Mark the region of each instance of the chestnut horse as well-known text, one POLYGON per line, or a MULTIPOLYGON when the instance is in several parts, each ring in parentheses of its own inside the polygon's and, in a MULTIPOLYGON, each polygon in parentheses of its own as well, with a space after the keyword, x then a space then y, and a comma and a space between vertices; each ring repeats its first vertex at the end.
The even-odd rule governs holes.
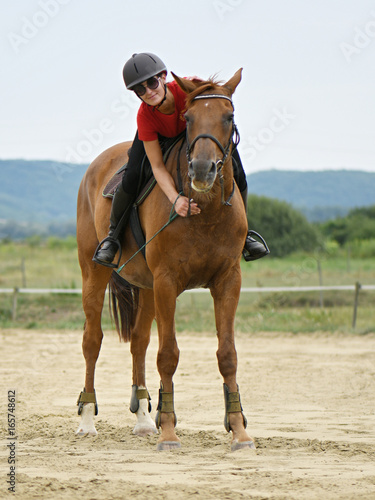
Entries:
MULTIPOLYGON (((128 142, 111 147, 94 160, 86 172, 79 188, 77 230, 78 250, 83 282, 83 307, 86 318, 82 345, 86 366, 85 386, 77 402, 81 419, 77 435, 96 434, 94 419, 97 409, 94 382, 95 367, 102 341, 101 316, 106 289, 108 284, 112 295, 117 331, 124 340, 130 340, 133 368, 133 387, 130 408, 138 418, 133 432, 141 436, 161 430, 157 450, 177 449, 181 444, 175 432, 176 419, 173 400, 173 378, 179 358, 175 327, 176 298, 185 290, 201 287, 209 289, 213 298, 218 342, 217 356, 219 369, 224 381, 225 425, 228 432, 232 431, 232 449, 256 447, 246 431, 246 419, 243 414, 236 377, 237 361, 234 339, 234 321, 240 293, 241 281, 240 259, 247 233, 247 221, 243 201, 233 177, 231 151, 236 130, 233 117, 234 108, 231 97, 241 79, 242 68, 223 85, 211 79, 207 81, 186 80, 173 76, 186 95, 186 155, 182 153, 182 142, 173 148, 165 165, 186 196, 194 197, 202 212, 194 217, 178 217, 154 238, 152 238, 171 218, 171 204, 157 184, 139 208, 139 218, 147 241, 151 240, 146 247, 146 260, 140 252, 121 269, 121 274, 93 262, 92 258, 98 243, 107 235, 111 202, 102 196, 103 188, 114 173, 127 161, 128 142), (157 366, 161 379, 156 419, 156 426, 149 414, 150 406, 145 377, 145 358, 154 317, 157 323, 159 344, 157 358, 157 366)), ((121 265, 139 250, 129 226, 123 234, 121 265)))

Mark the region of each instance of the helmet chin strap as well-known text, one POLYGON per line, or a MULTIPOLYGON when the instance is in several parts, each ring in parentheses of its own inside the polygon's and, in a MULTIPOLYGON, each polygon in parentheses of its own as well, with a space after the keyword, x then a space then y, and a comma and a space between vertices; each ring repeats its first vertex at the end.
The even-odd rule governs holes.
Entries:
POLYGON ((157 105, 152 107, 155 109, 158 109, 165 101, 167 97, 167 84, 164 84, 164 96, 160 103, 157 105))

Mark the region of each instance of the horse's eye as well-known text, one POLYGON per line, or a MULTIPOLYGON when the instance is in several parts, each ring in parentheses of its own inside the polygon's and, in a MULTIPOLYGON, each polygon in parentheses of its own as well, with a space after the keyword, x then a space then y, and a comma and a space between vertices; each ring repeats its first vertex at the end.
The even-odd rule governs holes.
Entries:
POLYGON ((229 124, 233 122, 234 116, 235 115, 231 114, 224 117, 225 122, 229 123, 229 124))

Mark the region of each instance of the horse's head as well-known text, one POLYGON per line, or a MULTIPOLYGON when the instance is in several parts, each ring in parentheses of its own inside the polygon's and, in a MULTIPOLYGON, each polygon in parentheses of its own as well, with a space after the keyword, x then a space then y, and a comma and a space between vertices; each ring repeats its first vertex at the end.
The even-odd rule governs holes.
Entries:
POLYGON ((240 81, 242 70, 240 68, 230 80, 221 85, 213 80, 203 81, 182 79, 171 73, 178 84, 187 95, 186 105, 187 109, 185 116, 187 127, 187 139, 188 171, 192 186, 195 191, 202 193, 209 192, 215 181, 217 174, 222 168, 231 150, 233 136, 235 129, 233 114, 234 110, 231 97, 240 81))

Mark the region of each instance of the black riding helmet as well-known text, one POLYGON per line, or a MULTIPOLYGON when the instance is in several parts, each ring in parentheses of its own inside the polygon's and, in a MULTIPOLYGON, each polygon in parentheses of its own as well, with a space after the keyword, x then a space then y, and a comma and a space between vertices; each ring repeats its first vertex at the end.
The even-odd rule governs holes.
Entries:
POLYGON ((123 70, 123 77, 127 89, 132 90, 134 86, 143 82, 152 77, 157 75, 163 71, 167 72, 167 68, 161 59, 153 53, 139 53, 137 54, 133 54, 131 58, 125 63, 123 70))

